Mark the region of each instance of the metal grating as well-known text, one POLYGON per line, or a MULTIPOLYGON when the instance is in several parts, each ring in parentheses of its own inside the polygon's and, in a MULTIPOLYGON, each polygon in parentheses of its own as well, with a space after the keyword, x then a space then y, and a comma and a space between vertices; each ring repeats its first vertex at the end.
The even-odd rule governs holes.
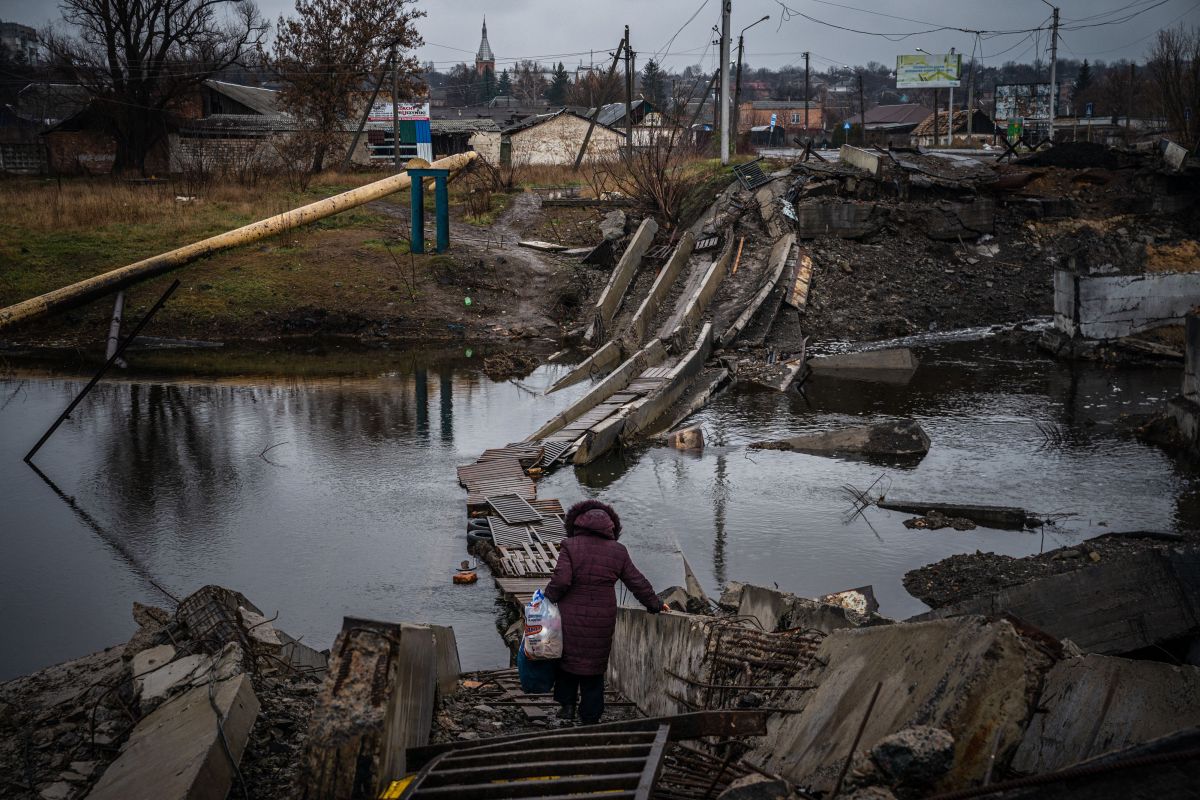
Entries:
POLYGON ((733 170, 740 184, 747 190, 751 191, 771 181, 770 177, 764 174, 761 168, 759 159, 748 163, 735 166, 733 170))
POLYGON ((538 541, 545 543, 555 543, 560 542, 567 538, 564 521, 560 518, 556 516, 550 516, 542 519, 540 522, 533 525, 533 531, 538 541))
POLYGON ((599 734, 575 733, 529 737, 515 742, 488 744, 486 740, 475 747, 442 753, 427 764, 417 775, 402 796, 406 800, 425 798, 470 799, 482 797, 520 799, 524 798, 569 797, 598 794, 613 800, 648 800, 659 774, 670 731, 670 724, 663 724, 653 731, 603 732, 599 734))
POLYGON ((520 547, 525 544, 533 541, 531 527, 523 525, 510 525, 494 518, 491 522, 491 527, 493 542, 500 547, 520 547))
POLYGON ((711 236, 699 239, 696 243, 693 249, 694 252, 700 252, 715 249, 718 245, 720 240, 718 236, 711 236))
POLYGON ((503 494, 487 497, 487 504, 508 524, 532 523, 541 521, 542 515, 524 499, 516 494, 503 494))
POLYGON ((543 443, 543 454, 539 466, 548 467, 564 456, 570 447, 569 443, 557 441, 548 441, 543 443))

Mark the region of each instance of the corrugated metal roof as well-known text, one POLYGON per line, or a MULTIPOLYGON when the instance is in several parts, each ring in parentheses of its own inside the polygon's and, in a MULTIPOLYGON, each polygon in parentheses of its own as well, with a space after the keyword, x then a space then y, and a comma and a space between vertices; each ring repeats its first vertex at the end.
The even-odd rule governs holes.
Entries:
MULTIPOLYGON (((803 109, 806 105, 806 101, 796 101, 760 100, 750 101, 751 108, 757 110, 803 109)), ((821 104, 808 100, 807 105, 808 109, 819 109, 821 104)))
POLYGON ((231 83, 209 79, 204 82, 206 86, 263 115, 277 115, 281 113, 278 107, 278 92, 274 90, 231 83))
MULTIPOLYGON (((917 124, 931 115, 932 110, 919 104, 894 104, 890 105, 882 105, 868 110, 865 115, 867 126, 881 124, 917 124)), ((855 114, 849 120, 852 124, 861 124, 860 115, 855 114)))
POLYGON ((498 132, 502 129, 493 119, 487 118, 478 119, 472 118, 464 118, 460 119, 432 119, 430 123, 431 127, 431 133, 436 134, 470 133, 479 132, 498 132))

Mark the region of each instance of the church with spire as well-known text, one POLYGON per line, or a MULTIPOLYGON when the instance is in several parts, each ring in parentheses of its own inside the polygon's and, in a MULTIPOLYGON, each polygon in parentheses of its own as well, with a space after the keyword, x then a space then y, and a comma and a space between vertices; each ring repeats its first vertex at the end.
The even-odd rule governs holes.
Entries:
POLYGON ((475 66, 477 75, 482 76, 486 73, 495 73, 495 58, 488 40, 486 22, 486 17, 484 17, 482 28, 482 36, 478 51, 475 60, 475 66))

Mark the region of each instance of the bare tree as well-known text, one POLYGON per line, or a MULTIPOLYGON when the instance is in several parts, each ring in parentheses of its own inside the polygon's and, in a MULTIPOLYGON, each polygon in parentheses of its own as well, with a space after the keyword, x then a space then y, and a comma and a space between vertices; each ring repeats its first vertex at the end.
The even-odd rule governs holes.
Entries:
POLYGON ((621 94, 624 78, 619 72, 615 72, 610 76, 605 72, 593 70, 582 76, 570 85, 566 94, 566 100, 569 105, 588 107, 609 102, 621 94))
POLYGON ((306 137, 313 142, 311 170, 319 171, 329 150, 338 143, 348 121, 358 109, 354 106, 364 89, 386 64, 391 47, 398 48, 397 68, 402 93, 411 96, 420 85, 421 68, 411 51, 424 43, 413 22, 426 14, 414 8, 415 0, 357 0, 351 4, 340 0, 296 0, 296 17, 278 19, 272 62, 284 84, 280 103, 295 117, 306 137))
POLYGON ((1179 134, 1190 147, 1194 143, 1196 126, 1200 126, 1200 28, 1187 29, 1180 27, 1159 31, 1155 46, 1149 58, 1148 69, 1155 93, 1166 116, 1170 130, 1179 134))
POLYGON ((92 109, 104 119, 117 144, 114 172, 135 170, 145 174, 147 155, 166 137, 169 119, 205 79, 238 61, 242 55, 260 44, 268 29, 252 0, 61 0, 59 7, 70 30, 47 30, 46 39, 51 55, 92 95, 92 109))
POLYGON ((539 64, 530 60, 522 60, 515 65, 512 83, 514 95, 523 103, 532 105, 540 102, 547 87, 547 83, 539 64))

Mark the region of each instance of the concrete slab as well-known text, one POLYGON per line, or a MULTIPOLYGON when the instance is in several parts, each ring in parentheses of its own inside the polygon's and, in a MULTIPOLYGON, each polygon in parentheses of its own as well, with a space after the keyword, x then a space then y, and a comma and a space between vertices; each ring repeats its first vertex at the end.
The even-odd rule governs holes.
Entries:
POLYGON ((823 372, 836 373, 844 371, 858 371, 869 372, 879 370, 890 372, 914 372, 920 364, 912 350, 905 348, 891 348, 886 350, 865 350, 860 353, 846 353, 817 357, 809 360, 809 368, 814 372, 823 372))
POLYGON ((215 684, 213 701, 221 715, 221 728, 210 701, 208 685, 197 687, 159 707, 135 726, 120 756, 105 771, 87 798, 93 800, 224 800, 231 787, 234 771, 219 736, 222 729, 234 758, 239 760, 259 710, 259 703, 254 694, 249 676, 243 675, 215 684))
POLYGON ((203 654, 197 654, 179 658, 137 678, 135 682, 143 708, 167 696, 175 688, 207 673, 211 660, 210 656, 203 654))
POLYGON ((840 161, 865 171, 873 177, 879 177, 882 163, 882 158, 879 154, 847 144, 842 144, 840 151, 840 161))
POLYGON ((773 449, 833 456, 844 455, 866 455, 912 457, 922 456, 928 452, 931 442, 919 424, 913 420, 900 420, 876 425, 851 427, 819 434, 805 435, 782 440, 754 443, 749 446, 755 449, 773 449))
POLYGON ((1200 552, 1193 550, 1167 553, 1149 552, 1048 577, 929 612, 913 619, 933 619, 974 614, 1011 614, 1060 639, 1069 639, 1085 652, 1115 655, 1129 652, 1169 640, 1200 632, 1200 552))
POLYGON ((827 236, 849 239, 861 238, 874 232, 882 226, 883 216, 876 204, 849 201, 841 202, 821 202, 811 201, 798 203, 796 207, 798 237, 806 239, 827 236))
POLYGON ((1009 530, 1023 530, 1029 517, 1025 510, 1014 507, 941 503, 886 499, 878 503, 878 508, 922 515, 935 512, 951 517, 966 518, 980 526, 1009 530))
POLYGON ((667 670, 686 676, 700 676, 707 634, 704 623, 709 619, 681 613, 651 614, 641 609, 619 608, 613 646, 609 661, 608 681, 611 686, 637 705, 642 712, 653 717, 686 713, 694 709, 670 696, 674 694, 698 706, 702 700, 702 691, 668 675, 667 670))
POLYGON ((584 340, 591 341, 603 338, 619 308, 631 281, 645 253, 651 245, 658 230, 658 224, 648 216, 638 227, 613 271, 607 284, 596 302, 593 322, 584 340))
POLYGON ((949 730, 955 741, 955 758, 944 786, 963 786, 985 774, 994 744, 1002 760, 1020 741, 1041 677, 1053 660, 1021 635, 1006 621, 987 622, 976 617, 953 620, 833 631, 822 643, 811 671, 799 673, 793 682, 818 682, 815 691, 781 701, 800 712, 773 716, 767 734, 747 756, 760 767, 790 780, 828 792, 848 754, 877 684, 883 685, 871 714, 867 719, 859 749, 868 750, 887 735, 918 724, 949 730))
POLYGON ((1200 302, 1200 272, 1150 273, 1137 275, 1089 276, 1058 269, 1054 275, 1054 326, 1067 335, 1097 340, 1118 339, 1158 327, 1183 324, 1187 316, 1200 302))
POLYGON ((1060 769, 1096 756, 1143 743, 1182 729, 1200 725, 1200 668, 1092 655, 1057 663, 1047 674, 1038 707, 1012 762, 1013 769, 1029 773, 1040 773, 1060 769))

